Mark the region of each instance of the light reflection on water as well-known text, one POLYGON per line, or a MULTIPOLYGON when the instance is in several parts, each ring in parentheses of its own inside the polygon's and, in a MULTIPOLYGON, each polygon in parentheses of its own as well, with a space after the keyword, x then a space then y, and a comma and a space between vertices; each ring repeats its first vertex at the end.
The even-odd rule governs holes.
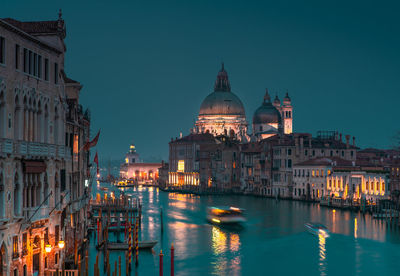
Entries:
MULTIPOLYGON (((169 268, 169 248, 172 242, 175 246, 176 275, 266 275, 291 275, 305 272, 309 275, 340 275, 344 266, 348 275, 395 275, 400 257, 400 239, 399 228, 389 228, 384 221, 375 220, 369 215, 325 208, 315 204, 239 196, 195 196, 186 194, 166 193, 154 188, 140 187, 125 191, 141 198, 143 204, 142 239, 154 239, 159 242, 153 250, 157 253, 141 252, 140 257, 139 275, 155 275, 158 271, 158 254, 161 248, 165 253, 164 262, 166 276, 169 268), (248 221, 243 229, 230 229, 208 224, 205 219, 207 206, 220 206, 221 205, 243 207, 246 211, 248 221), (305 232, 304 222, 319 222, 327 226, 332 234, 328 239, 311 235, 305 232), (161 206, 163 211, 164 232, 161 233, 161 206)), ((98 191, 103 194, 108 191, 98 191)))
POLYGON ((326 255, 326 249, 325 245, 326 243, 326 239, 324 235, 320 234, 318 234, 319 242, 319 266, 320 274, 321 276, 325 276, 326 274, 326 261, 325 263, 326 255))

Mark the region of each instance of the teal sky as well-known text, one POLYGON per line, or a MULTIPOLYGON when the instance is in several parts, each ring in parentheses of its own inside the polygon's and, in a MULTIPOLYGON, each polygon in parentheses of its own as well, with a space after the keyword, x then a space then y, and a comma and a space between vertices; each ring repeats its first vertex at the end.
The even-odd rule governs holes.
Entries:
POLYGON ((81 82, 84 86, 81 96, 81 103, 92 111, 92 136, 101 128, 102 132, 97 148, 101 157, 121 158, 133 139, 140 154, 147 159, 168 157, 168 141, 181 133, 188 134, 196 117, 202 100, 211 92, 222 60, 230 78, 233 93, 237 94, 245 105, 247 118, 250 124, 256 108, 261 104, 266 87, 282 99, 288 89, 294 108, 294 131, 299 132, 310 132, 314 134, 319 130, 334 130, 356 136, 356 143, 361 147, 376 147, 387 148, 393 145, 393 137, 400 127, 397 121, 400 93, 400 4, 395 1, 249 1, 149 1, 32 1, 2 0, 0 17, 11 17, 21 21, 38 20, 56 20, 58 9, 62 8, 67 27, 67 52, 65 67, 68 76, 81 82))

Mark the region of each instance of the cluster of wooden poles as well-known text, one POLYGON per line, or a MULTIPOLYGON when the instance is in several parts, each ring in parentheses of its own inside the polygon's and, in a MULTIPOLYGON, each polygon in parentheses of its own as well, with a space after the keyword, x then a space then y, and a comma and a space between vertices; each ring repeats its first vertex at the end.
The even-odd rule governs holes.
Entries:
MULTIPOLYGON (((133 209, 127 209, 125 212, 124 237, 124 241, 128 241, 128 249, 125 253, 126 269, 127 273, 131 271, 132 267, 132 256, 135 260, 135 265, 138 266, 139 264, 139 243, 138 239, 139 235, 139 229, 141 226, 141 206, 142 205, 138 204, 139 209, 136 209, 136 213, 133 209)), ((108 210, 104 228, 103 223, 102 208, 99 209, 99 216, 97 219, 97 249, 103 248, 105 258, 104 267, 104 271, 106 271, 108 276, 110 273, 110 266, 108 245, 109 241, 109 234, 111 222, 111 208, 106 208, 108 210)), ((114 213, 117 220, 116 230, 118 239, 122 227, 121 222, 122 218, 121 213, 115 209, 114 213)), ((96 263, 94 266, 94 271, 99 273, 98 262, 98 255, 96 258, 96 263)), ((115 267, 114 272, 118 271, 117 270, 115 261, 115 267)), ((121 262, 119 258, 119 267, 121 262)), ((118 275, 120 275, 121 271, 120 269, 118 275)), ((100 274, 93 274, 98 275, 100 274)))

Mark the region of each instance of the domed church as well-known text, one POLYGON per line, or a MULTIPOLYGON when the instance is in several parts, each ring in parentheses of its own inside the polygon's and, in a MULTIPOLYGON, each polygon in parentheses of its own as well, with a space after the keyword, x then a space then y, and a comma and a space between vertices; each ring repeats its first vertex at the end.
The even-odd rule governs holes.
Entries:
POLYGON ((263 103, 255 112, 253 116, 253 136, 257 139, 264 139, 270 137, 279 133, 283 133, 288 134, 292 133, 292 114, 293 108, 291 104, 291 100, 287 92, 282 105, 277 95, 272 103, 267 89, 263 103))
POLYGON ((214 87, 214 92, 210 93, 203 101, 200 107, 198 118, 195 124, 194 133, 206 133, 208 132, 214 135, 227 135, 234 137, 240 141, 244 142, 249 140, 247 133, 247 124, 244 106, 239 98, 232 92, 227 73, 224 68, 224 64, 222 62, 222 67, 217 76, 214 87))

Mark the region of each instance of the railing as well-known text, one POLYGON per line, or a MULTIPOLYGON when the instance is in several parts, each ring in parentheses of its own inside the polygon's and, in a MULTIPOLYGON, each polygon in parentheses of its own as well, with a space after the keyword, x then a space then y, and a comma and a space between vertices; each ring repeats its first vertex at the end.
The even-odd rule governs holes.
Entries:
POLYGON ((25 141, 0 138, 0 153, 11 154, 13 153, 17 155, 27 155, 45 157, 56 157, 61 158, 70 157, 70 154, 66 154, 67 151, 65 146, 61 145, 56 145, 47 143, 31 142, 25 141))
POLYGON ((23 209, 23 213, 25 220, 31 220, 31 222, 38 221, 40 220, 49 218, 49 213, 50 211, 48 207, 46 206, 42 206, 38 211, 37 208, 38 207, 25 208, 23 209), (37 211, 36 213, 36 209, 37 211))
POLYGON ((47 276, 78 276, 78 270, 76 269, 67 269, 63 271, 62 269, 45 269, 44 271, 44 275, 47 276))

